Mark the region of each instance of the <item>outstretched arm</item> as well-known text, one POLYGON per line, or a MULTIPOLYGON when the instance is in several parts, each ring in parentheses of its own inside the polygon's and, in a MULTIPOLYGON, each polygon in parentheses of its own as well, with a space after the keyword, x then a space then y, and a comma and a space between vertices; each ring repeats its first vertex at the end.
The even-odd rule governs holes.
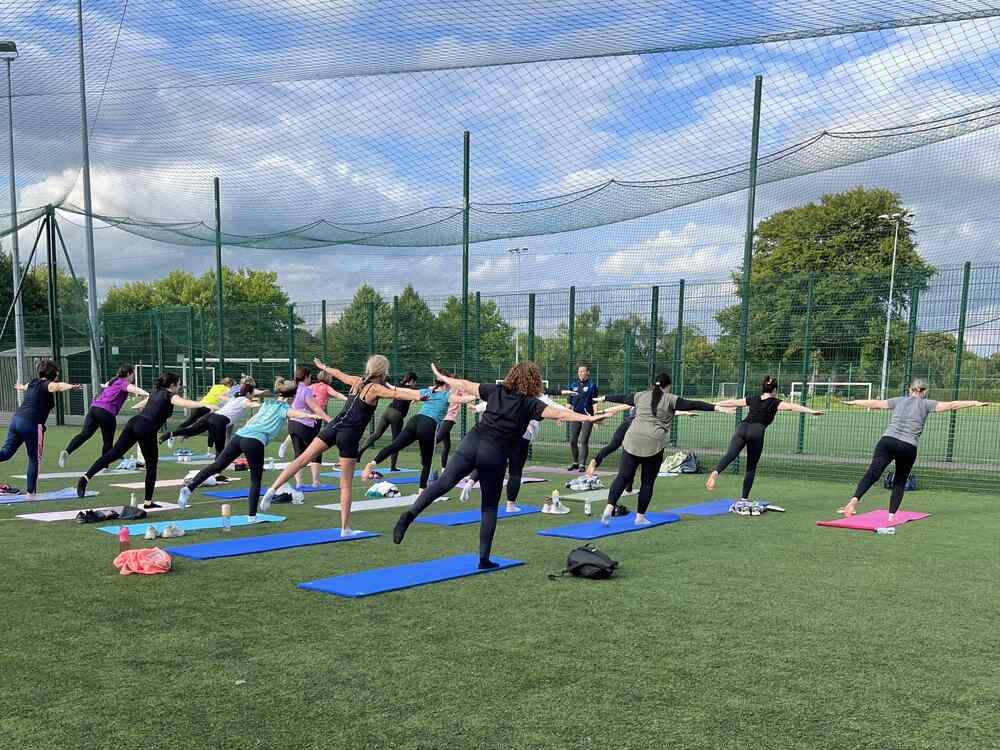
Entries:
POLYGON ((975 401, 969 400, 958 400, 960 401, 942 402, 938 402, 935 408, 935 412, 939 412, 956 411, 967 408, 989 406, 988 402, 975 401))
MULTIPOLYGON (((312 419, 317 418, 317 415, 311 412, 297 409, 288 409, 287 415, 291 417, 303 419, 312 419)), ((324 421, 328 421, 332 418, 324 414, 323 417, 324 421)))
POLYGON ((824 411, 818 410, 814 410, 806 406, 800 404, 781 401, 778 406, 778 411, 788 411, 795 412, 817 416, 822 415, 824 411))
POLYGON ((137 396, 148 397, 149 393, 143 389, 139 387, 132 384, 126 385, 126 391, 131 394, 137 396))
POLYGON ((734 414, 736 410, 735 407, 725 406, 719 403, 713 404, 713 403, 687 399, 679 397, 676 402, 675 411, 679 410, 684 411, 713 411, 723 413, 734 414))
POLYGON ((327 384, 326 386, 328 395, 335 400, 344 401, 348 400, 347 396, 343 394, 327 384))
POLYGON ((449 403, 453 403, 466 404, 474 402, 478 400, 478 395, 468 394, 464 394, 460 395, 453 393, 449 396, 449 403))
POLYGON ((590 415, 576 412, 557 406, 546 406, 542 414, 543 419, 550 419, 560 421, 587 422, 599 422, 604 420, 610 416, 607 410, 594 415, 590 415))
POLYGON ((632 407, 626 404, 616 404, 616 405, 608 407, 604 409, 599 412, 600 414, 609 415, 617 413, 629 411, 632 407))
POLYGON ((48 391, 51 393, 57 393, 73 390, 82 389, 82 384, 74 384, 63 382, 48 382, 48 391))
POLYGON ((844 404, 866 408, 883 410, 887 410, 890 408, 887 400, 863 399, 843 401, 844 404))
POLYGON ((394 399, 412 401, 419 401, 424 400, 420 391, 415 389, 404 388, 385 385, 379 383, 368 386, 365 391, 372 393, 378 398, 394 399))
POLYGON ((191 409, 207 408, 212 411, 216 411, 217 407, 197 401, 190 400, 175 394, 171 398, 171 402, 174 406, 191 409))
MULTIPOLYGON (((747 403, 746 398, 742 398, 738 399, 733 399, 723 400, 715 403, 721 406, 728 408, 743 408, 747 407, 747 403)), ((781 407, 779 404, 779 410, 781 407)))
POLYGON ((328 366, 323 363, 316 357, 313 364, 319 369, 324 371, 349 386, 354 387, 364 379, 360 377, 348 374, 334 367, 328 366))
POLYGON ((13 387, 14 387, 14 389, 18 391, 22 391, 22 392, 27 390, 27 386, 24 384, 20 383, 16 383, 13 387))
POLYGON ((461 390, 465 392, 478 395, 479 393, 480 384, 475 382, 443 375, 436 367, 433 362, 431 366, 436 379, 447 384, 452 388, 461 390))

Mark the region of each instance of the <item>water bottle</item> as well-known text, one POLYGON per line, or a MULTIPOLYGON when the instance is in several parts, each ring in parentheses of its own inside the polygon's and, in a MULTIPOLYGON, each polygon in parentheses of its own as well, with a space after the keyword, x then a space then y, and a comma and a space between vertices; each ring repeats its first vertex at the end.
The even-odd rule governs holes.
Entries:
POLYGON ((557 508, 560 507, 560 498, 558 490, 554 489, 552 492, 551 496, 553 508, 557 508))
POLYGON ((881 535, 895 535, 895 527, 880 527, 876 529, 876 534, 881 535))
POLYGON ((221 506, 222 524, 222 530, 228 533, 231 529, 231 507, 228 503, 221 506))
POLYGON ((128 526, 121 526, 118 533, 119 543, 119 550, 121 553, 130 549, 130 534, 128 526))
POLYGON ((588 498, 584 503, 584 513, 587 517, 592 515, 592 507, 591 502, 588 498))
POLYGON ((136 496, 134 492, 132 492, 130 496, 130 506, 132 507, 136 507, 137 503, 136 496))

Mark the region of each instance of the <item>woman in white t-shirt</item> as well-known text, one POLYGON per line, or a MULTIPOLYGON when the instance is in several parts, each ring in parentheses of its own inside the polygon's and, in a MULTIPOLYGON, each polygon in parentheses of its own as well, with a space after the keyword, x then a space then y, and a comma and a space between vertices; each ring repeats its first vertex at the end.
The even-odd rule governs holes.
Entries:
POLYGON ((180 437, 187 438, 208 432, 209 437, 209 446, 214 446, 217 458, 221 453, 226 443, 227 431, 230 425, 236 425, 243 419, 250 409, 257 409, 261 403, 250 398, 256 389, 252 380, 243 383, 237 395, 231 398, 224 398, 224 404, 213 412, 200 418, 187 427, 164 433, 159 438, 160 444, 166 442, 172 448, 174 438, 180 437))

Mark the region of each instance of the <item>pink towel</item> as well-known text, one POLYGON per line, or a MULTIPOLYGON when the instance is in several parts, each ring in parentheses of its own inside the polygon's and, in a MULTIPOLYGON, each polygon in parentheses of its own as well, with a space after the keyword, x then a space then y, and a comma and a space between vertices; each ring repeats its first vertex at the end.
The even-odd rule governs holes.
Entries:
POLYGON ((128 575, 133 573, 144 574, 156 574, 169 572, 171 565, 171 555, 157 547, 149 548, 131 549, 120 553, 115 559, 113 563, 120 571, 121 575, 128 575))

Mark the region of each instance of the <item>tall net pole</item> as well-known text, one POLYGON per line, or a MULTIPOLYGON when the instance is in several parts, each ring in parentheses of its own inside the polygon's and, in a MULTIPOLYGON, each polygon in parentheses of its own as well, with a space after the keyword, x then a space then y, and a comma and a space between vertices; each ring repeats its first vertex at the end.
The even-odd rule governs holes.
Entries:
POLYGON ((214 177, 215 226, 216 264, 217 329, 217 338, 219 369, 216 381, 220 381, 223 376, 224 364, 224 330, 223 321, 224 317, 223 296, 222 239, 221 218, 220 183, 219 177, 214 177))
MULTIPOLYGON (((20 267, 14 158, 14 144, 11 58, 6 60, 7 74, 8 102, 9 167, 9 187, 11 226, 13 289, 15 293, 20 289, 22 272, 20 267)), ((14 301, 15 337, 16 376, 18 383, 26 383, 23 305, 21 297, 18 293, 14 301)), ((19 405, 24 395, 17 390, 17 401, 19 405)))
POLYGON ((736 398, 741 398, 745 392, 747 370, 751 280, 755 203, 757 175, 762 87, 762 76, 756 75, 754 81, 754 95, 748 192, 743 265, 741 285, 741 310, 740 333, 739 370, 737 374, 740 387, 736 398))
MULTIPOLYGON (((469 242, 470 216, 470 131, 464 131, 463 140, 463 250, 462 277, 462 342, 461 346, 463 377, 469 377, 468 343, 469 333, 469 242)), ((467 425, 466 410, 461 409, 461 435, 465 434, 467 425)))

